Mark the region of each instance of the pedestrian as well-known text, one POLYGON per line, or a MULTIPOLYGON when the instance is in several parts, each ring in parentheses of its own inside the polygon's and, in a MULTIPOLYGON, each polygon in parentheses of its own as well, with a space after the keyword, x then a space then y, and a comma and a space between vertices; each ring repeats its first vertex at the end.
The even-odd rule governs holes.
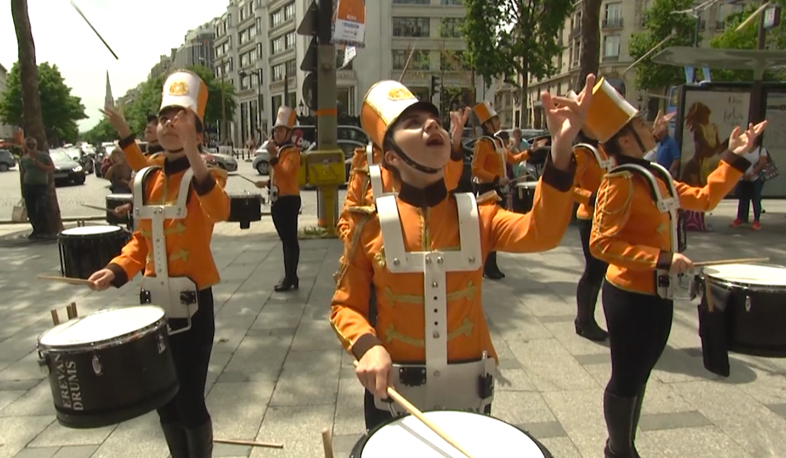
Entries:
POLYGON ((756 231, 761 229, 760 218, 763 212, 762 205, 762 192, 765 183, 761 175, 762 170, 766 167, 768 160, 769 152, 762 144, 762 137, 756 137, 756 148, 744 157, 752 164, 737 185, 736 192, 738 199, 737 218, 731 223, 731 227, 738 227, 749 222, 749 213, 751 202, 753 207, 754 220, 750 228, 756 231))
MULTIPOLYGON (((157 411, 172 458, 212 458, 213 440, 212 421, 204 400, 207 375, 215 331, 214 308, 212 286, 221 281, 210 247, 214 224, 228 218, 230 201, 224 190, 227 174, 219 169, 209 169, 198 150, 204 130, 203 120, 207 96, 207 86, 197 75, 189 71, 175 71, 165 82, 158 122, 158 137, 164 150, 162 164, 141 170, 136 192, 142 194, 138 229, 119 255, 106 266, 89 277, 90 287, 95 290, 104 290, 110 286, 121 287, 143 269, 142 288, 150 295, 151 303, 163 307, 169 315, 184 308, 180 298, 175 304, 171 298, 196 297, 197 311, 191 316, 190 329, 170 335, 169 339, 179 383, 179 390, 172 400, 157 411), (158 221, 156 207, 150 208, 146 202, 186 207, 183 219, 158 221), (154 259, 167 259, 167 275, 153 263, 154 259), (157 231, 164 231, 161 239, 152 234, 157 231), (184 230, 168 230, 182 225, 184 230)), ((170 319, 169 324, 173 329, 184 320, 170 319)))
MULTIPOLYGON (((511 192, 509 188, 508 165, 514 165, 526 160, 529 155, 529 150, 525 150, 517 154, 512 154, 506 147, 504 141, 494 136, 501 126, 499 117, 488 100, 476 105, 473 109, 480 123, 483 134, 475 144, 472 162, 472 170, 473 178, 478 182, 477 191, 479 195, 493 190, 503 199, 507 199, 507 194, 511 192)), ((506 275, 498 268, 496 251, 489 252, 484 264, 484 277, 494 280, 502 279, 506 275)))
POLYGON ((110 190, 113 194, 131 194, 131 181, 133 171, 125 159, 123 152, 120 148, 114 148, 109 157, 111 164, 104 176, 111 183, 110 190))
POLYGON ((680 174, 681 154, 680 148, 675 139, 669 135, 668 128, 668 121, 672 117, 662 117, 667 121, 654 128, 653 132, 657 141, 657 147, 655 159, 657 163, 669 171, 673 178, 678 179, 680 174))
POLYGON ((609 436, 604 451, 606 458, 639 458, 635 445, 635 436, 648 379, 666 345, 670 332, 673 315, 673 288, 677 281, 676 275, 691 271, 694 263, 681 252, 678 241, 677 212, 678 207, 697 212, 712 210, 732 188, 750 164, 743 156, 753 148, 754 140, 762 131, 766 122, 742 132, 736 127, 729 140, 730 151, 725 152, 717 169, 710 174, 704 187, 694 187, 674 181, 666 169, 643 159, 644 154, 656 147, 651 125, 603 79, 596 86, 585 126, 600 142, 607 154, 617 161, 618 166, 604 176, 597 194, 590 245, 592 255, 609 264, 602 289, 602 299, 609 335, 611 359, 611 376, 604 393, 603 408, 609 436), (654 195, 665 195, 667 199, 655 201, 654 195))
MULTIPOLYGON (((367 134, 384 151, 382 162, 400 184, 399 193, 377 197, 375 211, 351 214, 358 235, 345 245, 343 261, 332 302, 330 321, 346 350, 358 360, 356 374, 365 389, 364 408, 366 428, 370 430, 403 411, 387 401, 386 388, 391 385, 422 411, 440 408, 490 413, 497 359, 482 309, 482 266, 485 254, 494 249, 518 252, 546 251, 557 246, 567 228, 573 204, 572 185, 575 166, 570 149, 573 138, 581 126, 589 97, 580 96, 580 102, 557 108, 554 103, 557 99, 544 92, 542 99, 554 143, 531 213, 526 214, 510 213, 497 205, 498 195, 492 191, 476 199, 471 193, 449 193, 444 178, 451 151, 448 132, 439 125, 440 113, 432 103, 419 101, 407 88, 395 81, 383 81, 373 86, 365 96, 360 118, 369 118, 367 134), (376 326, 370 324, 368 308, 372 284, 378 306, 376 326)), ((588 85, 591 89, 594 76, 589 76, 588 85)))
POLYGON ((300 254, 300 249, 298 239, 298 221, 301 204, 299 177, 300 165, 300 149, 292 143, 292 135, 296 117, 295 111, 291 108, 282 105, 278 111, 272 134, 272 138, 268 140, 267 149, 270 156, 270 162, 271 170, 269 179, 255 182, 258 188, 269 187, 269 191, 271 206, 271 217, 282 244, 284 260, 284 278, 273 288, 277 292, 284 292, 299 289, 299 280, 297 272, 300 254))
POLYGON ((38 151, 36 139, 29 137, 24 140, 25 154, 20 158, 21 190, 33 232, 27 238, 32 239, 50 238, 54 235, 49 225, 50 197, 49 190, 50 180, 53 180, 53 172, 55 167, 51 158, 46 152, 38 151))

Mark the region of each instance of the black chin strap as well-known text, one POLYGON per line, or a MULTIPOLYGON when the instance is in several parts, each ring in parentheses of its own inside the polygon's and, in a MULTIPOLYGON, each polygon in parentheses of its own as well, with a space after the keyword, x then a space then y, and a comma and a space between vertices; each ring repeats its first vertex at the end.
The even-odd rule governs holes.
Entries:
POLYGON ((397 144, 391 139, 390 143, 393 149, 401 158, 406 164, 419 171, 428 174, 434 174, 438 173, 442 169, 437 169, 425 166, 418 163, 413 160, 401 150, 397 144))

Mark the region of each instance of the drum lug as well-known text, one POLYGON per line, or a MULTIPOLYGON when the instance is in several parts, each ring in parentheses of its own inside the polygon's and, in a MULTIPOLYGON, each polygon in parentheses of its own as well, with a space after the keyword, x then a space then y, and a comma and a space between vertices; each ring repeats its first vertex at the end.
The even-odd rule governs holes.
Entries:
POLYGON ((746 295, 745 300, 745 308, 746 312, 750 312, 750 311, 752 307, 751 301, 751 297, 748 295, 746 295))
POLYGON ((159 334, 157 337, 157 345, 159 354, 161 354, 167 349, 163 334, 159 334))
POLYGON ((101 376, 102 374, 102 366, 99 359, 97 355, 94 355, 92 359, 92 365, 94 372, 97 376, 101 376))
POLYGON ((49 361, 48 354, 42 354, 39 350, 38 355, 38 362, 39 368, 43 375, 47 376, 50 374, 49 361))

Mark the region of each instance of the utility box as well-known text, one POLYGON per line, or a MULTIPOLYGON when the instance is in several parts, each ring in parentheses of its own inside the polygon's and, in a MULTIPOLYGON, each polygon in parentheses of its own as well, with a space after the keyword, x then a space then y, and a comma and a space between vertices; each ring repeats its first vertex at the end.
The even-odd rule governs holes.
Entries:
POLYGON ((337 186, 346 183, 344 157, 343 150, 338 149, 334 150, 312 151, 305 155, 307 164, 306 171, 308 183, 313 186, 337 186))

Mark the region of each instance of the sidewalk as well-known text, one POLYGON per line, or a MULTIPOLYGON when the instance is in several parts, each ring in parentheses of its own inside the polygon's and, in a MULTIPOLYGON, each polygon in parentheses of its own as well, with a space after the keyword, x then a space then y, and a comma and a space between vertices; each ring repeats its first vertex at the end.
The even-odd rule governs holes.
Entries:
MULTIPOLYGON (((362 390, 354 375, 350 357, 344 353, 327 320, 341 245, 337 240, 310 240, 301 242, 300 291, 287 294, 273 293, 283 269, 281 248, 269 218, 242 232, 236 223, 219 223, 212 243, 223 282, 214 288, 217 331, 210 369, 208 400, 217 438, 284 442, 282 450, 216 444, 214 457, 269 457, 320 458, 323 454, 320 433, 323 427, 333 428, 335 457, 346 457, 363 431, 362 390)), ((508 277, 500 282, 484 282, 484 302, 503 374, 513 385, 498 386, 493 415, 532 433, 558 458, 601 458, 606 435, 601 406, 602 392, 610 372, 608 348, 577 337, 573 331, 575 285, 584 265, 576 229, 572 226, 560 247, 548 253, 525 255, 500 254, 500 265, 508 277)), ((81 316, 101 308, 137 304, 139 278, 118 290, 94 293, 82 288, 36 280, 38 273, 58 274, 59 261, 56 243, 0 249, 0 289, 4 294, 0 332, 0 458, 164 458, 168 455, 155 412, 117 426, 91 430, 67 430, 55 422, 48 380, 39 372, 34 351, 37 336, 51 327, 50 309, 76 300, 81 316)), ((707 372, 702 366, 695 303, 677 303, 670 342, 650 381, 638 436, 639 452, 645 458, 781 458, 786 456, 786 360, 732 355, 732 375, 725 380, 707 372)), ((761 232, 728 228, 735 202, 724 202, 708 220, 714 224, 714 233, 689 233, 689 256, 697 260, 770 255, 772 263, 786 265, 784 202, 768 202, 761 232)), ((12 234, 25 226, 0 226, 0 237, 12 234)), ((599 323, 605 323, 600 305, 597 312, 599 323)), ((303 220, 301 227, 315 223, 303 220)))

